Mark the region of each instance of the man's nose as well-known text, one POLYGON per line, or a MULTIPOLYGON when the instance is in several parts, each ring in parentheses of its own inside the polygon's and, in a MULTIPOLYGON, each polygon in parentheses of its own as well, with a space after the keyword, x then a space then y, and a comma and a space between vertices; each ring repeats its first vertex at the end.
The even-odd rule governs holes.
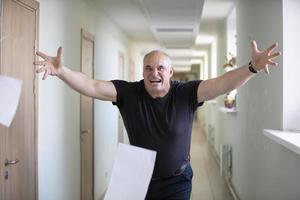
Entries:
POLYGON ((152 74, 156 76, 157 74, 158 76, 158 70, 156 68, 152 70, 152 74))

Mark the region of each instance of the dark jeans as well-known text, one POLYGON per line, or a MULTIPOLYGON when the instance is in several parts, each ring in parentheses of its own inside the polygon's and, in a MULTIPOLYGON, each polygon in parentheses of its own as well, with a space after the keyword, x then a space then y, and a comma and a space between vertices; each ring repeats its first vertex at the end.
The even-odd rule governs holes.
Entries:
POLYGON ((179 175, 166 178, 158 180, 152 180, 150 183, 147 194, 145 199, 148 200, 189 200, 190 198, 192 187, 192 182, 193 172, 190 163, 185 169, 183 173, 179 175))

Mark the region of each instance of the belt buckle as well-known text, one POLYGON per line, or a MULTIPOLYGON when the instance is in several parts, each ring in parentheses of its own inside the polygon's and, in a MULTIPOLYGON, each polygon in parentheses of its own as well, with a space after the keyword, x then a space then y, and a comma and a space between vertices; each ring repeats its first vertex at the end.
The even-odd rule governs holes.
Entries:
MULTIPOLYGON (((182 174, 186 168, 190 163, 188 159, 187 161, 182 164, 179 169, 176 170, 173 174, 173 176, 178 176, 182 174)), ((161 177, 157 177, 155 178, 151 178, 151 181, 157 181, 162 180, 168 177, 163 178, 161 177)))
POLYGON ((178 176, 182 174, 187 166, 188 166, 189 162, 190 161, 183 163, 178 170, 175 171, 173 175, 176 176, 178 176))

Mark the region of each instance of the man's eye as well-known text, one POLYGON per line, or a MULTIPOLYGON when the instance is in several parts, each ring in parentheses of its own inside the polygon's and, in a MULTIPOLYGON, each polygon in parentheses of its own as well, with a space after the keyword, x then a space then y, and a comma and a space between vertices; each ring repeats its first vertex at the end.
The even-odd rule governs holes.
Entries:
POLYGON ((159 71, 163 71, 165 68, 163 66, 159 66, 158 69, 159 71))

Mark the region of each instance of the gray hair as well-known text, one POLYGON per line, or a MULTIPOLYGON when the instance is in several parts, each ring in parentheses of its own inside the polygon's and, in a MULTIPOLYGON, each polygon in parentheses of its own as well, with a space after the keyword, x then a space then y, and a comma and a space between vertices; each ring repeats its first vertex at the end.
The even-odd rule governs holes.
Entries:
POLYGON ((161 50, 153 50, 151 51, 144 56, 144 57, 143 61, 144 63, 146 58, 151 56, 154 55, 158 54, 163 55, 166 57, 169 63, 169 64, 171 68, 172 64, 170 56, 168 54, 161 50))

